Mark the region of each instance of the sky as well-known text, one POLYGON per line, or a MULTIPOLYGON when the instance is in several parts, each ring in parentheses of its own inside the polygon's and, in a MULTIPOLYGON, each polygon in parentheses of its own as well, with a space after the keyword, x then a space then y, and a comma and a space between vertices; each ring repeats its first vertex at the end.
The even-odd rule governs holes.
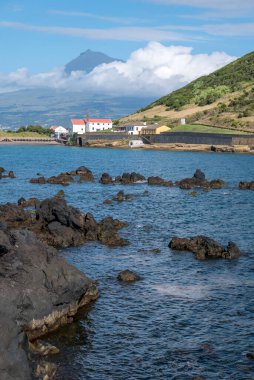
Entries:
POLYGON ((90 86, 98 91, 104 88, 115 93, 119 92, 119 84, 129 86, 128 95, 134 92, 141 94, 147 90, 155 95, 162 95, 202 75, 207 74, 241 56, 253 50, 254 32, 254 0, 88 0, 45 0, 41 1, 27 0, 0 0, 0 33, 1 49, 0 72, 0 92, 12 91, 23 88, 50 87, 65 90, 77 88, 80 92, 90 86), (88 75, 79 73, 67 78, 63 71, 64 65, 88 49, 104 52, 112 57, 126 60, 125 64, 104 65, 88 75))

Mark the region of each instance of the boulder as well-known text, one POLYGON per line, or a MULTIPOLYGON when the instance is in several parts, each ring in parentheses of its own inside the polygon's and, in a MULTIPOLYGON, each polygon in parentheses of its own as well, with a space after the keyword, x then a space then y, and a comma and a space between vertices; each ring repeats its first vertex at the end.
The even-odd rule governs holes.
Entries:
POLYGON ((224 181, 220 179, 215 179, 217 180, 213 180, 209 182, 209 188, 214 189, 220 189, 226 186, 226 185, 225 181, 224 181))
POLYGON ((76 170, 76 175, 79 175, 80 179, 80 182, 84 182, 93 181, 94 179, 94 177, 92 171, 85 167, 86 166, 82 166, 77 169, 76 170))
POLYGON ((173 186, 173 182, 171 181, 164 180, 164 179, 158 176, 150 176, 152 177, 148 177, 147 182, 148 180, 148 185, 152 185, 163 186, 169 187, 173 186))
POLYGON ((239 181, 239 189, 244 190, 254 190, 254 181, 248 182, 241 181, 240 183, 239 181))
POLYGON ((40 177, 30 179, 30 183, 45 184, 46 182, 46 178, 44 176, 40 176, 40 177))
POLYGON ((11 178, 16 178, 13 171, 9 171, 8 173, 8 177, 11 178))
POLYGON ((182 251, 189 251, 194 253, 196 258, 200 260, 209 259, 209 258, 214 259, 218 258, 231 259, 238 258, 241 254, 239 249, 235 243, 229 242, 226 248, 214 240, 208 237, 200 235, 195 237, 187 238, 173 237, 168 246, 173 250, 182 251))
POLYGON ((124 270, 120 272, 117 277, 118 280, 124 282, 132 282, 136 281, 141 280, 141 276, 140 276, 136 273, 132 271, 128 270, 124 270))
MULTIPOLYGON (((70 323, 79 308, 94 300, 98 297, 98 292, 93 282, 86 277, 83 273, 65 262, 63 258, 59 257, 55 249, 46 245, 39 241, 33 232, 26 230, 1 231, 0 236, 1 245, 0 266, 0 285, 1 289, 0 300, 0 325, 1 329, 0 352, 0 378, 4 380, 18 380, 31 379, 30 368, 27 355, 29 341, 34 347, 39 345, 33 342, 64 325, 70 323)), ((52 353, 52 347, 44 344, 45 352, 52 353)))
POLYGON ((111 176, 107 173, 103 173, 101 177, 99 182, 102 184, 112 184, 113 182, 113 180, 111 176))
POLYGON ((68 174, 64 173, 62 173, 57 176, 53 176, 47 179, 47 183, 54 184, 59 184, 65 186, 69 185, 72 182, 74 182, 74 180, 72 176, 68 174))

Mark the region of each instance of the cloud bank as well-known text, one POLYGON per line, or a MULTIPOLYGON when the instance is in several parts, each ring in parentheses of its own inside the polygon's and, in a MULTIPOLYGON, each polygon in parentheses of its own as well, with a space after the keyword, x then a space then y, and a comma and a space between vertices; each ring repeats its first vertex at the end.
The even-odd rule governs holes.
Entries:
POLYGON ((21 68, 14 72, 7 74, 0 74, 0 91, 1 93, 24 89, 49 88, 64 91, 86 92, 92 94, 102 94, 110 96, 139 96, 143 97, 150 96, 159 97, 179 88, 202 75, 206 75, 233 61, 236 57, 230 56, 222 52, 215 52, 211 54, 192 54, 192 48, 181 46, 165 46, 157 42, 151 42, 144 48, 134 51, 126 62, 114 62, 97 66, 93 71, 88 74, 81 71, 72 72, 71 75, 67 75, 63 68, 53 70, 53 71, 35 74, 30 74, 26 68, 21 68))

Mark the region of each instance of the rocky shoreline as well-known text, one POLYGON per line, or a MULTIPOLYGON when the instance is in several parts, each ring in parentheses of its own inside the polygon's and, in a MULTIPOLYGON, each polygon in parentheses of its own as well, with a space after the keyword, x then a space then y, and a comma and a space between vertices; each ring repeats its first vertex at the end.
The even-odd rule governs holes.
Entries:
POLYGON ((221 153, 241 153, 254 154, 254 150, 253 147, 246 145, 236 145, 232 146, 228 145, 221 145, 197 144, 173 143, 160 143, 146 144, 133 148, 129 147, 128 141, 122 140, 124 141, 118 140, 114 141, 104 140, 91 140, 83 147, 88 148, 105 148, 132 149, 155 150, 178 151, 200 152, 221 153))
MULTIPOLYGON (((129 243, 119 237, 118 230, 127 224, 109 217, 97 223, 91 214, 83 214, 79 210, 67 205, 64 199, 56 197, 42 201, 36 200, 25 203, 0 205, 0 283, 1 289, 0 302, 1 306, 0 315, 1 338, 0 347, 0 380, 28 380, 32 378, 31 363, 28 358, 30 348, 40 347, 40 354, 51 352, 49 346, 38 343, 38 339, 66 324, 71 323, 78 309, 97 299, 99 294, 94 281, 87 278, 84 274, 60 257, 56 248, 62 248, 85 243, 86 241, 97 240, 110 246, 124 245, 129 243), (34 209, 23 207, 34 203, 34 209)), ((42 362, 39 355, 34 373, 41 379, 48 379, 49 374, 53 371, 52 365, 42 362)))

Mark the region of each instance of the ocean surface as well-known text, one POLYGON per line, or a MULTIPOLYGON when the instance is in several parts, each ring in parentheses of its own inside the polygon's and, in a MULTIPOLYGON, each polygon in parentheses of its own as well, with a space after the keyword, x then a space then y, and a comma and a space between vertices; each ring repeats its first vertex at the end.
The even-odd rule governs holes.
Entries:
POLYGON ((0 179, 0 203, 15 202, 21 197, 35 197, 42 199, 53 195, 62 188, 65 192, 67 202, 87 212, 92 212, 98 221, 108 215, 128 222, 129 226, 121 231, 121 235, 130 241, 129 247, 109 248, 98 243, 91 243, 61 251, 61 255, 91 278, 97 280, 100 293, 100 298, 79 315, 74 323, 48 338, 62 350, 53 359, 59 366, 57 380, 142 380, 170 379, 187 380, 201 375, 204 379, 254 380, 254 361, 247 358, 246 353, 254 350, 254 191, 238 190, 238 182, 242 180, 254 180, 254 155, 227 154, 82 148, 55 146, 1 146, 0 148, 0 166, 15 172, 17 179, 0 179), (174 181, 192 176, 197 167, 203 170, 209 180, 220 178, 227 182, 227 188, 206 192, 197 189, 197 197, 190 196, 190 192, 176 188, 152 187, 145 183, 126 186, 116 185, 102 185, 97 182, 103 172, 108 172, 113 176, 135 171, 147 176, 157 175, 174 181), (169 240, 176 235, 186 237, 198 234, 206 235, 224 244, 231 240, 237 243, 244 254, 237 260, 229 261, 223 260, 197 261, 191 253, 176 253, 168 248, 169 240), (75 168, 84 165, 92 170, 96 178, 94 183, 74 183, 69 186, 30 184, 28 180, 39 173, 47 177, 75 168), (126 285, 118 282, 116 278, 119 271, 124 269, 134 270, 143 277, 141 281, 126 285), (120 190, 135 196, 135 200, 109 205, 103 204, 104 200, 112 197, 120 190), (160 249, 160 253, 151 253, 152 249, 160 249))

